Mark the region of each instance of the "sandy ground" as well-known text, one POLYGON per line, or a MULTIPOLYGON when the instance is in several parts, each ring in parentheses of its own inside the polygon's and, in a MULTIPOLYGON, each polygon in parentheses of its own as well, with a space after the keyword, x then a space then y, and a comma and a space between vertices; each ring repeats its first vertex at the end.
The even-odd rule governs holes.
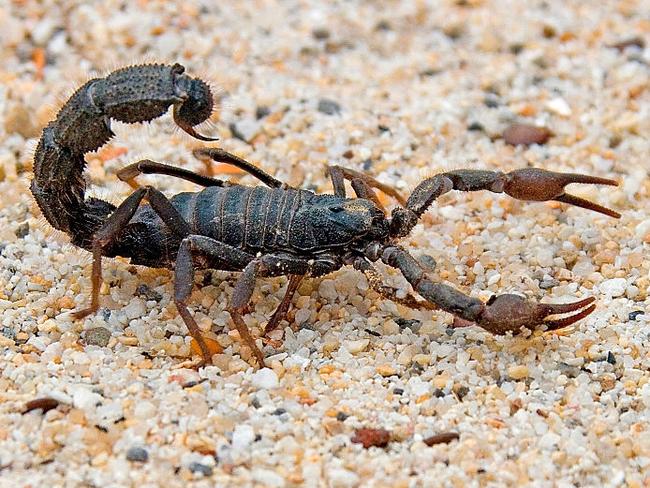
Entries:
MULTIPOLYGON (((74 2, 4 0, 0 5, 0 194, 0 486, 503 486, 650 486, 650 256, 650 87, 650 1, 374 1, 74 2), (621 220, 558 204, 527 204, 489 193, 445 195, 402 244, 425 263, 438 262, 432 276, 486 301, 494 293, 514 292, 556 303, 594 295, 598 309, 563 334, 536 333, 529 337, 495 337, 476 327, 452 329, 448 314, 412 311, 379 298, 362 275, 350 269, 302 283, 288 325, 265 350, 270 368, 258 371, 233 332, 225 308, 235 277, 221 272, 199 274, 191 304, 201 328, 224 350, 199 372, 187 367, 191 342, 170 298, 172 283, 169 271, 136 268, 121 258, 105 263, 100 313, 74 322, 69 312, 88 303, 90 259, 40 222, 27 188, 34 145, 42 129, 72 90, 86 79, 138 61, 179 62, 220 89, 221 107, 204 131, 220 137, 220 145, 252 161, 291 184, 329 193, 325 165, 334 162, 366 171, 406 194, 428 174, 461 167, 509 170, 529 166, 616 178, 619 188, 578 187, 571 191, 622 212, 621 220), (523 122, 548 128, 553 134, 544 145, 511 146, 500 136, 510 124, 523 122), (388 430, 388 446, 366 448, 352 440, 361 427, 388 430), (429 447, 423 440, 443 432, 459 433, 459 439, 429 447), (50 397, 52 410, 24 412, 28 401, 50 397)), ((174 129, 168 116, 145 127, 116 125, 117 138, 100 151, 86 156, 94 193, 120 203, 130 191, 114 171, 143 156, 200 170, 190 151, 200 144, 174 129)), ((281 298, 286 280, 270 279, 259 282, 246 322, 257 335, 281 298)), ((170 195, 193 186, 167 177, 145 179, 170 195)), ((405 279, 385 266, 386 282, 407 291, 405 279)))

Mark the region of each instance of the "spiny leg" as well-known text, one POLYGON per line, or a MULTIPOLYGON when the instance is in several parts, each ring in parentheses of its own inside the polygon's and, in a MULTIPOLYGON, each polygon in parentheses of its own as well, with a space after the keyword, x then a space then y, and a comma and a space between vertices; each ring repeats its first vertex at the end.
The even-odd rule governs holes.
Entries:
POLYGON ((447 285, 433 282, 418 262, 405 250, 396 246, 390 246, 384 249, 381 258, 383 262, 400 270, 415 291, 427 300, 444 310, 464 320, 473 322, 494 334, 517 333, 523 328, 534 329, 545 325, 548 331, 568 326, 590 314, 595 308, 592 297, 568 304, 539 304, 517 295, 506 294, 495 297, 485 304, 479 300, 471 297, 447 285), (546 320, 548 316, 567 313, 575 311, 579 312, 571 316, 555 320, 546 320))
POLYGON ((585 175, 569 173, 558 173, 536 168, 528 168, 505 173, 498 171, 472 170, 460 170, 443 173, 427 179, 417 186, 407 201, 405 208, 397 208, 393 210, 391 222, 391 236, 402 237, 408 235, 420 217, 439 196, 452 190, 471 191, 488 190, 495 193, 505 193, 519 200, 536 201, 546 201, 553 200, 567 203, 601 213, 619 219, 620 214, 610 209, 566 193, 564 187, 572 183, 596 184, 617 186, 617 182, 613 180, 585 175))
POLYGON ((154 210, 171 230, 182 236, 189 234, 190 228, 187 223, 164 195, 157 189, 147 186, 138 189, 125 199, 122 203, 107 219, 103 225, 94 235, 92 247, 93 263, 91 279, 92 283, 91 302, 89 307, 73 314, 75 318, 83 318, 99 309, 99 294, 101 283, 101 264, 103 249, 115 239, 132 218, 143 199, 147 199, 154 210))
POLYGON ((264 330, 264 335, 267 336, 272 331, 276 329, 281 321, 285 318, 291 304, 292 299, 304 276, 302 275, 295 275, 290 275, 285 294, 282 300, 269 320, 264 330))
POLYGON ((247 172, 268 186, 274 188, 291 188, 287 185, 246 160, 224 150, 219 148, 200 148, 193 151, 194 156, 202 160, 208 158, 218 162, 230 164, 247 172))
POLYGON ((189 235, 182 240, 176 259, 174 283, 174 301, 177 308, 190 333, 199 345, 203 358, 201 365, 209 362, 211 357, 208 347, 195 320, 189 311, 187 304, 194 284, 195 260, 203 259, 202 267, 209 267, 217 269, 227 267, 242 269, 252 260, 253 256, 238 249, 205 236, 197 235, 189 235))
POLYGON ((351 169, 339 166, 329 166, 328 169, 334 189, 334 194, 341 197, 346 197, 344 182, 345 178, 351 181, 356 179, 364 182, 370 188, 375 188, 390 196, 394 197, 401 205, 405 205, 406 201, 399 192, 390 186, 382 183, 373 177, 364 173, 351 169))
POLYGON ((133 189, 137 189, 141 186, 134 179, 141 174, 159 174, 171 176, 186 180, 204 187, 217 186, 224 186, 226 183, 220 180, 202 175, 192 171, 174 166, 161 163, 146 159, 144 159, 120 169, 116 174, 119 179, 129 184, 133 189))

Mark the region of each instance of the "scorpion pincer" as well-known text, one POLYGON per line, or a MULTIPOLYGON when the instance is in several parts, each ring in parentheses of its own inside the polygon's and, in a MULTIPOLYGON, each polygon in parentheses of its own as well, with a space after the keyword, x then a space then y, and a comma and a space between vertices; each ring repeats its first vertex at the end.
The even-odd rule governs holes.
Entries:
POLYGON ((613 180, 579 174, 559 173, 533 168, 508 172, 463 169, 439 174, 421 181, 406 201, 390 187, 361 172, 337 166, 328 167, 335 194, 325 195, 290 187, 246 161, 215 147, 196 150, 195 156, 236 165, 259 179, 265 186, 241 186, 149 160, 139 161, 117 172, 120 179, 132 183, 136 190, 117 207, 101 199, 85 197, 84 154, 102 147, 112 136, 111 119, 129 123, 149 121, 162 115, 172 106, 176 125, 197 139, 212 140, 197 133, 193 128, 210 117, 214 100, 206 82, 186 75, 181 65, 135 65, 89 81, 78 89, 44 129, 35 154, 32 192, 44 216, 52 226, 70 235, 72 243, 93 253, 91 307, 75 313, 79 319, 98 309, 102 256, 121 256, 129 258, 133 264, 174 269, 174 302, 185 324, 202 351, 202 363, 211 360, 209 350, 188 307, 196 269, 214 269, 240 272, 228 310, 240 335, 262 365, 265 359, 243 320, 257 277, 288 275, 287 292, 265 328, 267 334, 285 317, 293 296, 303 276, 319 277, 349 264, 367 275, 369 284, 384 297, 414 308, 440 309, 455 315, 465 323, 474 323, 495 334, 515 333, 524 328, 554 330, 574 323, 594 311, 593 297, 566 304, 541 304, 513 294, 498 295, 485 303, 442 283, 435 282, 418 261, 397 242, 409 234, 420 218, 438 197, 452 190, 503 192, 520 200, 543 201, 554 200, 592 210, 618 219, 619 213, 565 192, 565 186, 571 183, 617 185, 613 180), (203 185, 202 191, 181 193, 169 198, 151 186, 138 187, 133 180, 139 174, 167 174, 203 185), (384 285, 373 263, 379 261, 400 270, 417 295, 398 296, 395 289, 384 285), (396 198, 399 203, 388 215, 374 191, 380 190, 396 198), (345 179, 349 180, 357 198, 346 198, 345 179), (552 315, 575 313, 553 320, 552 315))

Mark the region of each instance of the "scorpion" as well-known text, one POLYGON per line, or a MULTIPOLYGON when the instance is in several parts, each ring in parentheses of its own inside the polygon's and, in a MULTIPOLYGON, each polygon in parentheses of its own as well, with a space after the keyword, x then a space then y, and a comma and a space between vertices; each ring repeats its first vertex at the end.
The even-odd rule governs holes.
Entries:
POLYGON ((119 206, 85 195, 85 154, 97 150, 112 138, 111 120, 127 123, 147 122, 162 116, 173 106, 173 121, 185 132, 202 141, 216 140, 197 133, 194 127, 210 118, 215 105, 210 87, 201 79, 188 76, 181 65, 148 64, 126 67, 85 83, 73 94, 43 131, 35 152, 31 191, 48 224, 69 235, 72 243, 93 253, 91 302, 88 308, 75 312, 75 318, 82 318, 98 310, 103 257, 125 256, 132 264, 174 270, 173 301, 189 332, 201 349, 201 366, 211 361, 211 353, 188 306, 196 270, 209 269, 239 272, 227 310, 242 341, 249 346, 260 366, 264 365, 264 356, 243 320, 258 277, 288 276, 287 291, 263 331, 267 334, 285 318, 293 297, 303 277, 320 277, 348 265, 366 274, 370 287, 386 298, 415 309, 438 309, 452 314, 464 325, 475 324, 494 334, 540 329, 553 330, 565 327, 589 315, 595 308, 593 297, 562 304, 540 303, 515 294, 495 295, 485 303, 431 277, 430 271, 398 243, 411 232, 425 211, 442 195, 453 190, 466 192, 486 190, 526 201, 558 201, 618 218, 620 213, 565 192, 568 183, 618 185, 614 180, 574 173, 559 173, 533 167, 509 172, 465 169, 444 172, 421 181, 406 200, 389 186, 362 172, 339 166, 328 166, 334 194, 320 194, 286 185, 249 162, 218 148, 203 147, 195 151, 195 156, 233 165, 256 177, 263 185, 245 186, 151 160, 141 160, 118 171, 117 176, 135 189, 119 206), (204 187, 200 191, 179 193, 170 198, 152 186, 139 186, 134 178, 142 174, 161 174, 181 178, 204 187), (398 297, 397 290, 383 284, 376 262, 398 269, 414 291, 398 297), (375 190, 380 190, 400 202, 388 215, 375 190), (357 197, 346 197, 346 179, 357 197))

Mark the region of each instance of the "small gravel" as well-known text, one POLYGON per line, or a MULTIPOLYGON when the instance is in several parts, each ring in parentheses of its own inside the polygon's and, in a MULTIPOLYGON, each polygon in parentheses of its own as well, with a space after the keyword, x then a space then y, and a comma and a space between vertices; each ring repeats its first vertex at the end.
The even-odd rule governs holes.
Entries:
MULTIPOLYGON (((249 2, 76 2, 23 0, 3 3, 0 80, 0 486, 339 487, 382 486, 648 486, 650 482, 650 157, 650 106, 647 1, 545 2, 498 1, 398 2, 249 2), (452 317, 439 311, 411 310, 377 296, 361 273, 347 267, 325 277, 302 281, 286 322, 261 342, 268 368, 256 370, 250 349, 243 347, 226 311, 232 296, 235 275, 224 272, 198 273, 188 307, 215 349, 212 365, 193 370, 190 339, 173 303, 173 272, 129 265, 123 258, 104 259, 99 313, 75 321, 70 313, 89 304, 91 258, 42 223, 28 190, 36 140, 62 101, 82 82, 139 59, 181 64, 215 86, 220 108, 200 132, 220 139, 213 144, 242 156, 290 185, 331 193, 325 166, 336 163, 367 172, 407 196, 426 176, 463 167, 504 171, 533 166, 617 179, 619 187, 569 186, 566 191, 622 212, 619 221, 558 202, 521 202, 493 192, 450 192, 437 200, 402 244, 428 268, 429 276, 485 301, 495 294, 514 292, 552 304, 594 296, 596 311, 565 331, 496 337, 474 326, 455 328, 452 317), (535 136, 513 145, 503 133, 516 123, 535 127, 535 136), (376 433, 367 450, 353 440, 360 429, 376 433)), ((89 192, 119 204, 132 190, 114 177, 119 169, 144 157, 205 173, 191 150, 206 145, 174 129, 171 113, 147 125, 111 124, 117 136, 102 150, 86 155, 89 192)), ((258 281, 245 322, 257 338, 285 292, 286 278, 265 278, 258 281)), ((166 176, 145 175, 137 179, 170 195, 197 189, 192 183, 166 176)), ((378 263, 377 268, 399 295, 412 291, 396 271, 378 263)), ((258 185, 258 181, 214 164, 216 178, 258 185)), ((382 195, 378 196, 390 212, 396 203, 382 195)))

